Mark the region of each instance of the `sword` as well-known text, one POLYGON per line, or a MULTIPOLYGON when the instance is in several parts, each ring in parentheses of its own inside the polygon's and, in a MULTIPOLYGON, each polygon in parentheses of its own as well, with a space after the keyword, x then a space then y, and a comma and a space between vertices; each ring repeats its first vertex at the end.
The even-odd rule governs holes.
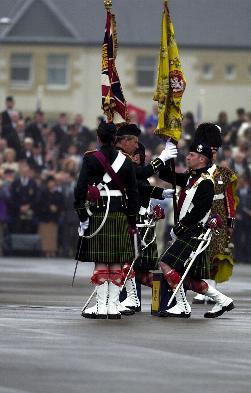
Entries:
POLYGON ((138 246, 138 234, 136 233, 134 233, 133 237, 134 243, 135 257, 131 264, 131 265, 127 274, 125 278, 122 286, 120 291, 122 292, 125 286, 126 282, 127 281, 130 274, 133 268, 134 264, 139 257, 140 257, 141 253, 143 250, 139 251, 138 246))
POLYGON ((81 240, 79 250, 77 258, 77 263, 76 261, 74 273, 72 281, 72 287, 73 287, 76 274, 79 261, 79 257, 82 245, 83 240, 83 236, 82 235, 81 240))
POLYGON ((96 293, 97 289, 96 286, 94 290, 86 302, 81 311, 82 312, 84 312, 87 307, 94 296, 96 293))
POLYGON ((175 289, 169 301, 167 306, 170 306, 175 296, 182 285, 193 263, 197 256, 207 248, 211 240, 212 235, 211 232, 211 228, 207 229, 206 234, 202 234, 196 239, 200 240, 199 246, 198 247, 196 251, 192 251, 192 252, 187 260, 184 265, 185 266, 187 265, 186 269, 179 283, 175 289))
POLYGON ((151 218, 151 219, 147 225, 147 228, 145 233, 141 242, 143 246, 146 246, 145 239, 146 241, 146 237, 151 227, 152 229, 153 225, 152 225, 154 222, 154 218, 151 218))

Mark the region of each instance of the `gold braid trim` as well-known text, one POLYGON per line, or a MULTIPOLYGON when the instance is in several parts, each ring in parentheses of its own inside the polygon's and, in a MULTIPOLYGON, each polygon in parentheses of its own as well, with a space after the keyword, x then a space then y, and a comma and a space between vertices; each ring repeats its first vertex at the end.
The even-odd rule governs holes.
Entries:
POLYGON ((116 59, 117 55, 118 45, 117 34, 116 23, 115 14, 111 14, 112 29, 113 33, 113 46, 114 60, 116 59))

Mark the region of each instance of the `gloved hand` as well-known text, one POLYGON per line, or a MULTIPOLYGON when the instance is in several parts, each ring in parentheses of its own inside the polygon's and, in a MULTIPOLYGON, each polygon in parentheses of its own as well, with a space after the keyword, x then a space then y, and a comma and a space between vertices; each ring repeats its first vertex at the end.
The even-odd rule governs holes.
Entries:
POLYGON ((162 193, 162 198, 164 199, 168 198, 172 198, 175 191, 174 189, 164 189, 162 193))
POLYGON ((83 222, 80 222, 79 226, 78 231, 79 236, 83 236, 86 229, 88 229, 89 225, 89 218, 87 218, 87 220, 83 222))
POLYGON ((164 162, 165 162, 173 158, 176 158, 178 153, 177 148, 172 142, 168 141, 165 148, 161 153, 158 158, 164 162))
POLYGON ((170 232, 170 234, 172 241, 176 241, 177 240, 177 236, 175 234, 173 230, 173 227, 170 232))
POLYGON ((177 147, 174 143, 169 140, 167 140, 165 148, 167 149, 171 149, 176 148, 177 150, 177 147))

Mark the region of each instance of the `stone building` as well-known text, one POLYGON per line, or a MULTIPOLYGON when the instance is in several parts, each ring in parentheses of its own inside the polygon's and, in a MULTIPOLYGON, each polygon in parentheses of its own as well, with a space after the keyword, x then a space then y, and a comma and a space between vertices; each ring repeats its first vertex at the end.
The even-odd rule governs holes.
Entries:
MULTIPOLYGON (((97 115, 101 114, 100 105, 101 101, 100 74, 101 48, 104 34, 105 18, 105 11, 102 0, 0 0, 0 102, 3 107, 5 95, 14 95, 18 109, 28 114, 34 111, 39 100, 48 117, 52 118, 59 112, 64 111, 71 114, 79 112, 83 114, 87 124, 94 127, 97 115)), ((236 108, 242 106, 250 111, 251 95, 251 31, 250 26, 251 0, 169 0, 170 8, 181 58, 187 80, 187 87, 183 101, 183 111, 191 110, 196 113, 198 108, 202 109, 204 120, 214 120, 219 110, 226 110, 232 118, 236 108)), ((117 61, 117 65, 125 96, 128 102, 149 112, 153 104, 152 97, 155 85, 159 49, 162 0, 113 0, 113 10, 116 15, 119 46, 117 61)))

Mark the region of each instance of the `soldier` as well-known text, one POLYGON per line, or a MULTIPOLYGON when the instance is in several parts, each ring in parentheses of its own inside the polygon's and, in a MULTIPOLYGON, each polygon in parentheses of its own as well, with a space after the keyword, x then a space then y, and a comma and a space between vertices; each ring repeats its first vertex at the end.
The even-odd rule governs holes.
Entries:
MULTIPOLYGON (((165 197, 163 194, 164 190, 150 185, 147 179, 158 172, 165 167, 165 162, 177 156, 177 148, 172 142, 168 141, 165 148, 158 157, 153 160, 147 165, 137 165, 135 162, 135 168, 140 198, 140 202, 139 221, 144 221, 151 197, 159 199, 159 198, 163 199, 172 195, 172 191, 168 190, 165 190, 165 197)), ((132 157, 137 151, 139 145, 138 138, 141 131, 135 124, 124 124, 117 130, 116 147, 132 157)), ((133 269, 131 274, 126 282, 125 289, 126 287, 127 297, 121 304, 121 309, 123 312, 124 307, 138 311, 140 310, 140 301, 137 295, 135 276, 133 269)), ((157 255, 157 247, 154 243, 144 254, 143 258, 149 262, 149 259, 153 258, 148 268, 144 273, 140 275, 140 281, 148 285, 151 285, 151 280, 148 274, 151 264, 151 268, 156 267, 157 255)), ((126 274, 130 267, 129 263, 128 265, 124 267, 124 273, 126 274)), ((152 236, 152 231, 148 231, 148 236, 152 236)), ((142 154, 142 146, 141 148, 141 156, 142 154)), ((143 273, 142 268, 140 273, 143 273)))
MULTIPOLYGON (((171 231, 171 235, 174 241, 170 248, 168 248, 162 256, 160 266, 163 272, 165 278, 170 287, 174 290, 181 280, 181 276, 185 270, 185 264, 191 253, 197 249, 199 242, 196 238, 203 233, 205 225, 208 219, 212 205, 214 196, 214 185, 213 180, 207 171, 211 165, 212 155, 210 147, 197 141, 190 149, 187 159, 187 164, 190 169, 189 173, 181 174, 176 174, 177 183, 181 188, 178 204, 178 222, 171 231)), ((211 297, 216 303, 212 310, 204 314, 204 318, 215 318, 234 308, 233 300, 218 291, 203 280, 209 278, 209 267, 205 258, 200 254, 195 260, 189 272, 184 284, 186 288, 211 297)), ((176 295, 176 305, 163 312, 161 316, 170 317, 189 318, 191 314, 191 308, 186 298, 184 288, 182 285, 176 295)), ((160 174, 161 179, 169 181, 171 172, 167 169, 160 174)))
MULTIPOLYGON (((235 220, 235 212, 238 200, 236 193, 237 183, 237 177, 235 173, 228 168, 215 165, 217 152, 222 144, 221 131, 220 127, 212 123, 201 123, 197 129, 194 137, 195 141, 199 139, 211 147, 213 155, 213 164, 209 171, 214 180, 215 186, 215 194, 212 209, 212 214, 220 214, 222 221, 222 225, 218 230, 218 234, 214 233, 207 254, 210 265, 210 285, 215 287, 217 283, 225 282, 231 277, 234 263, 233 259, 231 239, 235 220)), ((212 303, 211 299, 205 297, 204 295, 199 294, 193 299, 193 303, 203 303, 205 302, 212 303)))
MULTIPOLYGON (((148 165, 142 166, 139 165, 135 167, 137 180, 143 180, 147 179, 157 173, 165 167, 165 162, 174 156, 175 158, 177 154, 177 148, 172 142, 168 141, 166 144, 166 147, 157 158, 153 159, 148 165)), ((127 154, 131 156, 133 155, 138 147, 138 138, 141 132, 141 130, 134 124, 123 124, 117 131, 116 145, 117 149, 123 151, 127 154)))
MULTIPOLYGON (((153 273, 151 271, 158 270, 158 252, 155 232, 156 230, 156 224, 158 220, 164 218, 164 210, 158 206, 152 208, 150 201, 151 198, 161 200, 173 197, 174 189, 164 189, 160 187, 152 186, 147 179, 140 179, 138 182, 138 186, 140 198, 140 209, 138 217, 137 226, 139 230, 142 241, 142 247, 147 247, 142 253, 141 258, 138 259, 134 265, 134 269, 136 282, 152 288, 153 273), (148 226, 151 220, 151 227, 148 226)), ((136 166, 145 167, 145 147, 139 142, 139 147, 135 152, 132 159, 136 166)), ((129 308, 133 308, 133 297, 128 296, 121 304, 129 308)))
POLYGON ((102 122, 98 128, 97 133, 100 150, 86 153, 84 157, 81 171, 78 180, 75 192, 75 207, 80 219, 80 225, 79 232, 80 236, 91 236, 97 232, 95 236, 88 238, 83 237, 79 243, 77 256, 80 261, 95 261, 95 268, 91 280, 96 285, 97 293, 97 302, 94 308, 84 310, 81 315, 86 318, 109 319, 120 319, 121 315, 118 309, 118 302, 122 281, 122 271, 121 267, 126 261, 133 260, 134 256, 133 242, 130 236, 136 232, 136 216, 138 212, 138 191, 135 173, 131 160, 122 153, 117 151, 114 146, 116 131, 115 125, 102 122), (93 202, 91 206, 87 206, 89 202, 93 202))

